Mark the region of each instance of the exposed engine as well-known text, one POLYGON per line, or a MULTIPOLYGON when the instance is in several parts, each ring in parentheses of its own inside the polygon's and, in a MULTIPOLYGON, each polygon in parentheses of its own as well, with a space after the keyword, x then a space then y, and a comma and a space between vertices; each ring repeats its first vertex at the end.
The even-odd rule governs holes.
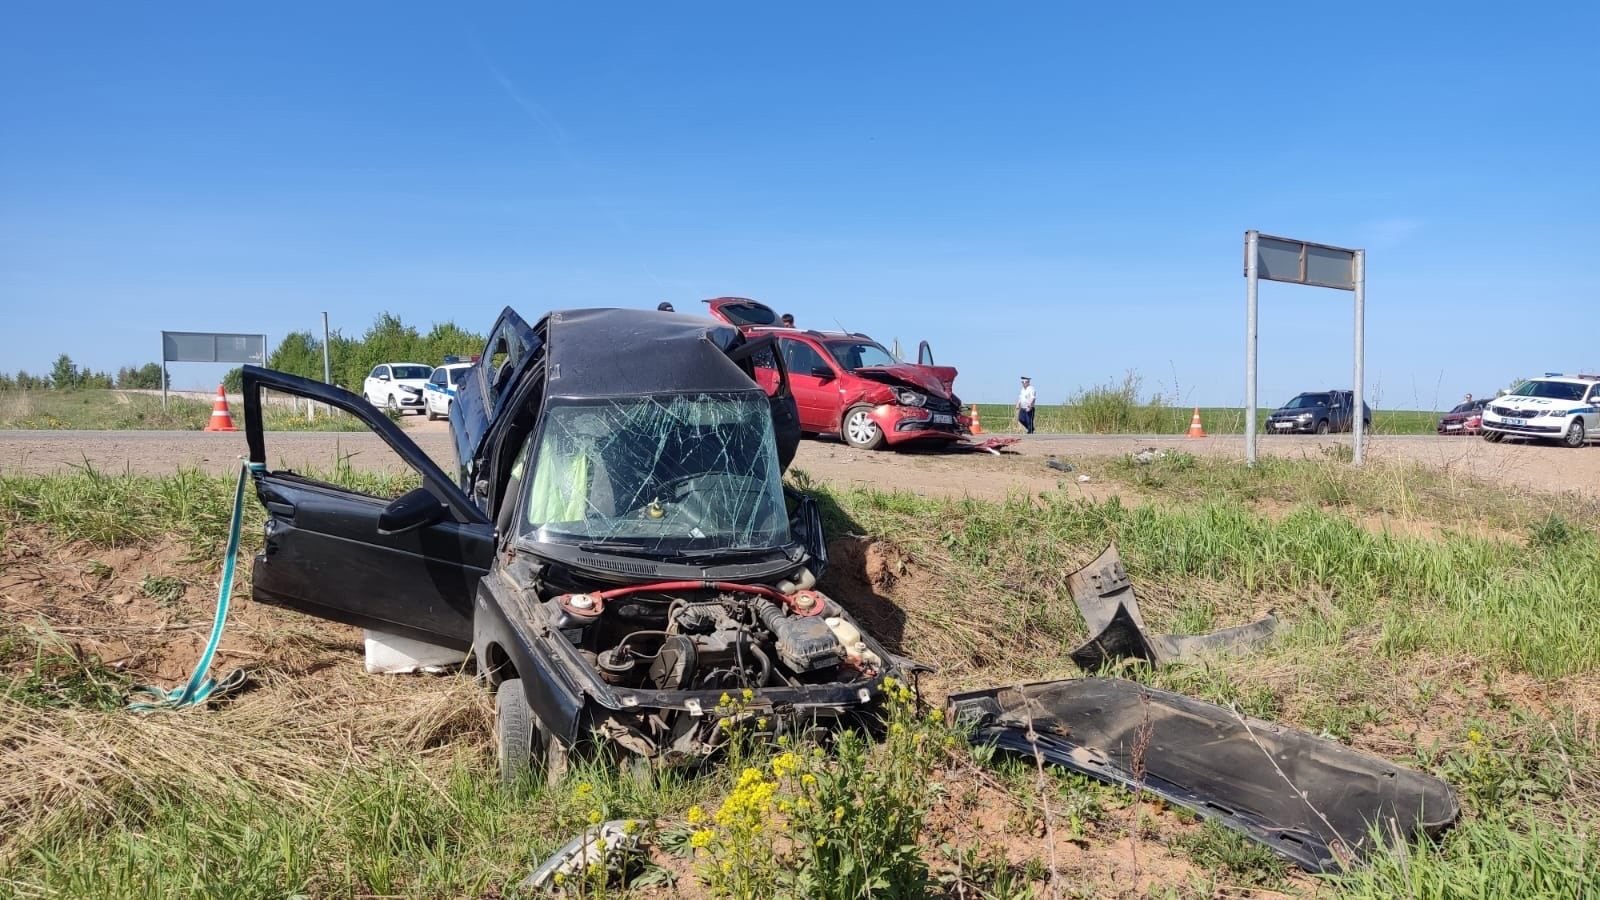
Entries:
POLYGON ((675 691, 707 691, 854 681, 876 675, 884 661, 863 643, 860 632, 832 600, 814 590, 781 591, 759 586, 686 582, 636 586, 589 594, 565 594, 548 601, 560 610, 556 621, 564 636, 590 660, 602 680, 619 687, 675 691))

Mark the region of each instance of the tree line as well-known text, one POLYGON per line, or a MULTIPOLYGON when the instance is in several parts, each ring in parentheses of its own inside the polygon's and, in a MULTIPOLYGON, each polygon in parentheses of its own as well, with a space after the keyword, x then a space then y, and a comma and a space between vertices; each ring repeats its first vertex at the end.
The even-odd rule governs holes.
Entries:
MULTIPOLYGON (((484 348, 485 335, 463 329, 452 322, 434 323, 425 334, 391 313, 382 313, 361 337, 352 338, 335 331, 329 335, 330 363, 334 383, 357 391, 370 370, 381 363, 410 362, 439 366, 447 355, 467 359, 484 348)), ((162 366, 156 362, 120 368, 115 374, 78 367, 67 353, 61 354, 48 374, 0 373, 0 390, 159 389, 162 385, 162 366)), ((268 356, 268 367, 321 381, 323 376, 322 339, 308 330, 290 333, 280 341, 268 356)), ((226 374, 223 385, 236 392, 240 386, 242 369, 235 369, 226 374)))
MULTIPOLYGON (((458 356, 464 360, 483 350, 485 335, 460 328, 454 322, 434 323, 425 334, 392 313, 382 313, 360 338, 350 338, 335 330, 329 336, 330 366, 333 382, 358 393, 365 378, 374 367, 382 363, 409 362, 437 366, 448 356, 458 356)), ((321 381, 323 377, 322 339, 310 330, 286 334, 268 357, 268 368, 321 381)), ((240 389, 241 369, 235 369, 227 374, 223 384, 230 390, 240 389)))
POLYGON ((161 365, 153 361, 140 366, 126 366, 119 368, 115 375, 78 366, 67 353, 59 354, 49 374, 35 375, 21 369, 14 374, 0 372, 0 390, 71 390, 94 389, 157 389, 161 387, 161 365))

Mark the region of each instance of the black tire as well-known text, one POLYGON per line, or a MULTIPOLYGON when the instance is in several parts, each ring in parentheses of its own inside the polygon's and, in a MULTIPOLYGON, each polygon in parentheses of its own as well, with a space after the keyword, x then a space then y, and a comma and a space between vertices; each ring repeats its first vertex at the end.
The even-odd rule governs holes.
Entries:
POLYGON ((1326 418, 1317 423, 1315 431, 1317 435, 1325 435, 1330 433, 1330 423, 1326 418))
POLYGON ((497 766, 502 784, 513 784, 532 772, 543 777, 547 783, 554 784, 562 779, 568 770, 569 753, 566 747, 545 728, 529 705, 520 678, 511 678, 501 682, 496 694, 496 721, 495 725, 497 766))
POLYGON ((392 393, 389 394, 385 404, 385 411, 392 416, 398 416, 403 414, 396 396, 392 393))
POLYGON ((424 409, 427 421, 436 421, 438 418, 429 406, 425 402, 424 409))
POLYGON ((1482 434, 1484 441, 1491 443, 1500 443, 1504 436, 1503 433, 1489 430, 1483 430, 1482 434))
POLYGON ((841 435, 847 444, 858 449, 876 450, 882 447, 886 440, 881 428, 870 417, 871 407, 863 405, 847 410, 841 421, 841 435))
POLYGON ((1582 418, 1573 420, 1566 433, 1563 442, 1565 446, 1575 449, 1585 447, 1587 440, 1586 430, 1582 418))
POLYGON ((509 785, 518 782, 533 769, 541 738, 535 717, 529 705, 520 678, 506 679, 499 685, 496 695, 496 712, 495 727, 497 767, 501 783, 509 785))

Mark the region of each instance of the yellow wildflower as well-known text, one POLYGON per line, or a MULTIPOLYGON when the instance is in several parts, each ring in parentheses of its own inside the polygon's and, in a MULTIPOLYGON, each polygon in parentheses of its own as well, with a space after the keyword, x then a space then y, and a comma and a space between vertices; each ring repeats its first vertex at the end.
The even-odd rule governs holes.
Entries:
POLYGON ((744 688, 741 693, 742 699, 746 702, 753 701, 755 695, 753 690, 749 688, 744 688))
POLYGON ((799 757, 792 752, 784 752, 772 760, 772 770, 775 777, 782 778, 794 773, 800 765, 799 757))
POLYGON ((758 730, 767 730, 769 720, 765 717, 758 718, 756 723, 758 730))
POLYGON ((726 692, 724 692, 719 699, 719 705, 724 706, 728 706, 732 704, 732 697, 726 692))
POLYGON ((806 773, 801 776, 802 785, 807 788, 815 788, 817 785, 817 780, 816 776, 810 773, 806 773))
POLYGON ((1467 736, 1469 743, 1476 744, 1481 743, 1483 739, 1483 735, 1481 731, 1475 728, 1469 731, 1467 736))
POLYGON ((575 795, 580 798, 585 798, 591 795, 594 789, 592 784, 585 782, 579 782, 574 789, 575 795))
POLYGON ((590 811, 588 818, 589 824, 593 825, 597 825, 602 822, 602 818, 601 814, 598 810, 590 811))
POLYGON ((693 825, 699 824, 705 820, 706 814, 703 808, 698 805, 693 805, 688 810, 686 816, 688 822, 693 825))
POLYGON ((690 846, 696 849, 702 849, 710 846, 714 838, 715 834, 712 829, 700 829, 693 832, 690 837, 690 846))

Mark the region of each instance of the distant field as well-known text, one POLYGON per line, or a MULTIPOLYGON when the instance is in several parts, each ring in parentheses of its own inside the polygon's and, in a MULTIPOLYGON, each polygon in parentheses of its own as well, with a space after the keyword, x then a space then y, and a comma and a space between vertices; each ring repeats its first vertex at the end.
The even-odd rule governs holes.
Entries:
MULTIPOLYGON (((1063 405, 1037 407, 1035 430, 1042 433, 1140 433, 1179 434, 1187 432, 1194 408, 1138 408, 1137 416, 1150 427, 1099 429, 1088 427, 1076 408, 1063 405)), ((1381 434, 1434 434, 1439 413, 1420 410, 1373 410, 1373 432, 1381 434)), ((1200 407, 1202 425, 1209 434, 1239 434, 1243 432, 1244 411, 1242 407, 1200 407)), ((1013 406, 999 404, 978 404, 981 422, 985 430, 994 432, 1021 431, 1014 418, 1013 406)), ((1263 426, 1271 408, 1263 408, 1258 411, 1258 423, 1263 426)))
MULTIPOLYGON (((164 410, 159 395, 116 390, 0 391, 0 430, 202 430, 210 420, 212 402, 171 396, 164 410)), ((363 431, 363 426, 347 415, 336 413, 331 417, 321 414, 313 421, 307 421, 303 405, 297 410, 286 402, 266 404, 265 422, 268 430, 363 431)), ((242 410, 235 404, 231 410, 237 427, 242 427, 242 410)))

